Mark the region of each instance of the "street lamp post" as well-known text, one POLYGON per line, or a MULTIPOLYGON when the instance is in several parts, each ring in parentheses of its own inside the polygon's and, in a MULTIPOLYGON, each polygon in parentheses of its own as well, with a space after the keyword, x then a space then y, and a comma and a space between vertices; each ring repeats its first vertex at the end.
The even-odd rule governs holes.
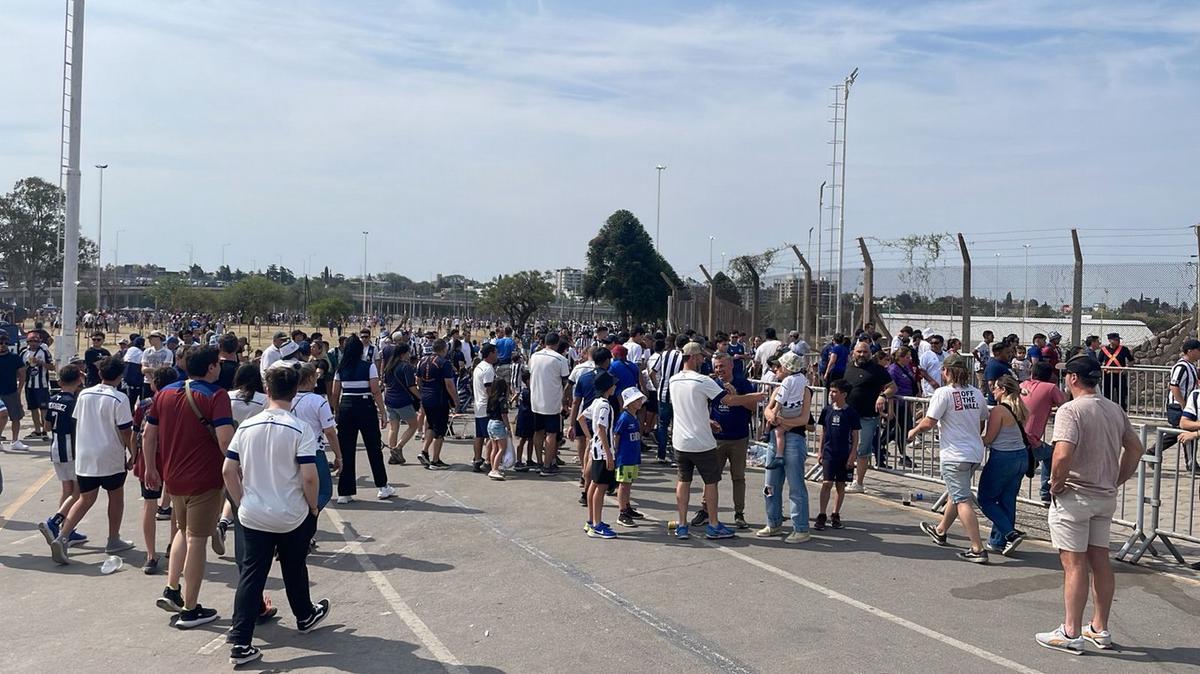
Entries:
POLYGON ((367 277, 367 255, 368 231, 362 231, 363 239, 363 319, 365 322, 368 312, 367 277))
POLYGON ((224 267, 226 266, 226 256, 225 252, 227 247, 231 245, 230 243, 221 243, 221 266, 224 267))
POLYGON ((126 229, 118 229, 115 235, 114 252, 114 287, 120 285, 119 280, 120 275, 119 266, 119 246, 120 234, 126 229))
POLYGON ((998 316, 998 300, 999 291, 1001 288, 999 267, 1000 269, 1000 263, 1001 253, 995 253, 996 265, 996 289, 994 299, 994 313, 997 318, 998 316))
POLYGON ((713 245, 715 241, 715 236, 710 235, 709 240, 710 244, 709 249, 709 262, 708 269, 712 270, 713 266, 713 245))
POLYGON ((1029 282, 1029 258, 1030 244, 1023 244, 1025 252, 1024 294, 1022 324, 1022 332, 1023 338, 1026 331, 1026 324, 1028 316, 1029 282))
POLYGON ((95 166, 99 171, 99 195, 98 218, 97 249, 96 304, 97 312, 99 312, 101 307, 102 253, 102 235, 103 213, 103 188, 104 170, 108 168, 109 164, 96 164, 95 166))
POLYGON ((655 167, 657 171, 657 189, 656 212, 656 224, 655 247, 656 252, 660 250, 661 205, 661 180, 663 171, 668 167, 664 164, 660 164, 655 167))

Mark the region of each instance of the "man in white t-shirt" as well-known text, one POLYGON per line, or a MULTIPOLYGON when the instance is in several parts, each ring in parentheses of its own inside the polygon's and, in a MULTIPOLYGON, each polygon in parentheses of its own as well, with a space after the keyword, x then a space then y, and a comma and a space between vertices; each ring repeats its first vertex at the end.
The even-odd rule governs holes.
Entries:
POLYGON ((645 337, 645 332, 641 327, 636 327, 631 332, 630 337, 624 345, 627 351, 627 361, 639 367, 639 369, 645 369, 646 361, 648 357, 649 353, 642 342, 645 337))
POLYGON ((545 337, 543 347, 531 355, 529 361, 531 403, 535 446, 544 442, 545 450, 543 454, 544 464, 540 472, 540 476, 553 476, 559 473, 557 461, 558 437, 562 430, 563 395, 566 382, 571 370, 567 358, 558 352, 560 336, 557 332, 550 332, 545 337))
POLYGON ((687 514, 689 504, 691 483, 695 472, 699 473, 704 484, 703 498, 709 516, 704 537, 711 539, 733 538, 736 534, 718 521, 718 486, 724 466, 724 457, 718 454, 710 412, 710 405, 724 399, 730 405, 737 405, 743 402, 728 383, 723 387, 710 377, 700 374, 699 370, 706 357, 704 350, 699 343, 690 342, 683 346, 683 369, 670 378, 668 385, 672 407, 672 444, 678 466, 676 493, 678 519, 675 535, 682 540, 689 537, 687 514))
POLYGON ((327 598, 313 604, 309 592, 309 578, 305 560, 317 525, 319 480, 316 467, 317 437, 310 426, 289 411, 299 383, 299 372, 293 368, 271 368, 266 375, 270 398, 267 409, 243 422, 238 428, 228 446, 222 472, 228 495, 236 507, 242 535, 240 575, 234 602, 234 616, 228 639, 232 646, 230 661, 237 666, 261 658, 261 651, 251 643, 268 574, 277 556, 290 604, 296 615, 298 630, 303 633, 311 631, 328 615, 330 604, 327 598))
POLYGON ((120 539, 120 527, 124 510, 123 488, 127 472, 133 465, 132 414, 127 396, 119 390, 125 367, 120 359, 112 356, 101 359, 96 365, 102 383, 81 391, 77 399, 73 415, 76 421, 75 468, 80 494, 79 498, 72 506, 60 528, 59 536, 50 543, 51 557, 59 564, 68 564, 67 550, 70 535, 97 500, 100 487, 107 491, 109 528, 105 553, 114 554, 132 548, 134 543, 120 539))
POLYGON ((930 336, 926 341, 929 346, 929 350, 922 353, 919 360, 919 365, 923 374, 922 381, 922 389, 925 396, 931 396, 934 390, 943 384, 942 370, 944 361, 946 356, 943 350, 943 337, 935 334, 930 336))
POLYGON ((763 371, 767 371, 767 362, 771 357, 775 356, 782 347, 782 342, 778 340, 776 330, 772 327, 767 327, 764 331, 765 339, 755 350, 755 359, 760 365, 763 371))
POLYGON ((473 468, 475 472, 488 472, 490 468, 484 468, 485 462, 482 456, 483 446, 488 437, 487 427, 488 423, 487 406, 491 388, 496 378, 495 364, 498 359, 498 352, 496 346, 490 343, 485 343, 480 349, 481 360, 474 368, 472 375, 473 407, 474 417, 473 468))
POLYGON ((271 345, 264 350, 260 361, 260 370, 264 375, 269 367, 275 362, 283 358, 281 348, 291 340, 287 333, 281 330, 276 332, 273 336, 271 345))

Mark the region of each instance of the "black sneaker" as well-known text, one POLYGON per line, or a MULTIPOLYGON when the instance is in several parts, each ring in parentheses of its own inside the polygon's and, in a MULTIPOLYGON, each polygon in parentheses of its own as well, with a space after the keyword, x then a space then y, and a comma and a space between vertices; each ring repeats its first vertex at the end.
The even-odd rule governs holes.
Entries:
POLYGON ((487 472, 484 468, 485 461, 478 459, 473 462, 473 472, 480 473, 487 472))
POLYGON ((551 477, 556 476, 561 472, 557 464, 554 464, 549 466, 545 466, 539 471, 539 475, 543 477, 551 477))
POLYGON ((156 520, 163 521, 170 520, 172 515, 172 509, 170 506, 164 507, 159 506, 156 510, 156 520))
POLYGON ((450 465, 438 459, 438 460, 432 462, 427 466, 431 469, 436 470, 450 470, 450 465))
POLYGON ((702 508, 702 509, 698 511, 691 521, 691 526, 701 526, 705 524, 709 521, 708 515, 706 510, 702 508))
POLYGON ((820 513, 815 520, 812 529, 818 531, 823 531, 826 527, 827 516, 823 513, 820 513))
POLYGON ((218 619, 218 612, 214 609, 206 608, 198 603, 194 608, 182 610, 179 615, 174 624, 177 629, 188 629, 213 622, 218 619))
POLYGON ((173 589, 169 587, 165 587, 160 597, 156 601, 156 606, 165 611, 176 613, 183 611, 183 598, 181 592, 181 588, 173 589))
POLYGON ((389 453, 389 457, 387 463, 391 465, 400 465, 403 463, 400 456, 395 449, 390 449, 389 453))
POLYGON ((515 472, 527 472, 530 468, 523 462, 519 461, 515 463, 514 468, 513 468, 515 472))
POLYGON ((965 561, 978 564, 988 564, 988 554, 987 550, 983 550, 976 552, 969 550, 957 552, 957 557, 965 561))
POLYGON ((1013 553, 1022 544, 1026 537, 1024 533, 1019 531, 1013 531, 1006 537, 1006 541, 1003 547, 1001 554, 1007 556, 1013 553))
POLYGON ((423 451, 418 454, 418 461, 423 465, 427 467, 430 465, 429 454, 425 451, 423 451))
POLYGON ((587 497, 585 492, 580 494, 579 501, 578 501, 581 506, 587 506, 587 497))
POLYGON ((326 598, 318 601, 313 607, 313 612, 311 616, 305 619, 297 621, 297 628, 302 633, 307 633, 313 630, 329 615, 330 609, 330 601, 326 598))
POLYGON ((617 489, 615 485, 613 485, 606 491, 606 495, 610 497, 615 496, 617 492, 617 489))
POLYGON ((735 527, 738 529, 746 530, 750 528, 750 526, 747 522, 742 512, 736 512, 734 518, 735 527))
POLYGON ((154 575, 158 573, 159 567, 159 560, 157 556, 147 560, 142 567, 142 572, 146 575, 154 575))
POLYGON ((638 527, 636 520, 626 511, 620 513, 617 522, 621 525, 627 527, 634 528, 638 527))
POLYGON ((255 661, 261 658, 262 654, 260 649, 252 645, 235 645, 231 648, 230 657, 230 663, 236 666, 255 661))
POLYGON ((900 460, 901 464, 906 468, 912 468, 914 465, 912 460, 907 456, 902 456, 900 460))
POLYGON ((556 457, 554 465, 557 467, 560 467, 565 465, 565 463, 560 457, 556 457))
POLYGON ((942 546, 947 545, 947 538, 945 533, 938 533, 935 525, 927 521, 922 521, 919 526, 921 530, 929 536, 937 545, 942 546))
POLYGON ((645 519, 645 515, 635 509, 631 506, 626 512, 635 520, 640 520, 645 519))
POLYGON ((835 513, 830 517, 830 525, 832 529, 843 529, 844 527, 839 514, 835 513))

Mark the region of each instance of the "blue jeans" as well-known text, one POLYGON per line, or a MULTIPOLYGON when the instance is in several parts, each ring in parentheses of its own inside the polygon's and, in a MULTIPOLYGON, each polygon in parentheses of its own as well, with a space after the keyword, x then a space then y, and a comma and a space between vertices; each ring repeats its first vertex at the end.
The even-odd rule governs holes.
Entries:
POLYGON ((668 440, 667 436, 668 430, 673 419, 673 409, 670 402, 660 401, 658 405, 658 421, 655 431, 658 459, 662 460, 667 458, 667 454, 668 440))
POLYGON ((1028 463, 1026 450, 1014 451, 991 452, 981 473, 978 488, 978 503, 985 516, 993 523, 988 542, 996 548, 1004 548, 1005 537, 1015 529, 1016 517, 1016 500, 1028 463))
POLYGON ((1052 464, 1053 447, 1043 441, 1038 447, 1034 447, 1034 454, 1035 458, 1041 465, 1040 497, 1043 502, 1048 502, 1050 499, 1050 493, 1049 486, 1052 464))
MULTIPOLYGON (((805 480, 806 438, 799 433, 787 432, 783 458, 774 457, 765 471, 764 492, 767 526, 776 527, 782 526, 782 489, 785 478, 788 484, 788 495, 791 505, 790 514, 794 530, 800 532, 807 532, 809 528, 809 502, 805 480)), ((775 433, 769 433, 769 447, 773 453, 776 449, 775 433)))
MULTIPOLYGON (((879 434, 880 419, 877 415, 873 417, 861 417, 860 422, 859 443, 856 456, 861 458, 865 458, 875 456, 880 447, 878 440, 879 434)), ((883 464, 882 454, 881 453, 876 457, 879 465, 883 464)))

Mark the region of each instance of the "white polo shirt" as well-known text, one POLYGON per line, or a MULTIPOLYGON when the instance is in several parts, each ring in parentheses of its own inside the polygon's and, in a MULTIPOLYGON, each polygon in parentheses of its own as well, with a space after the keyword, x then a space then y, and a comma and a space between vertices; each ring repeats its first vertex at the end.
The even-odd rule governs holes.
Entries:
POLYGON ((279 347, 277 347, 273 344, 264 349, 260 362, 260 371, 265 374, 266 370, 275 362, 282 359, 282 354, 279 347))
POLYGON ((132 428, 132 416, 128 399, 124 393, 106 384, 102 383, 90 388, 83 389, 77 397, 73 417, 76 421, 75 470, 77 475, 91 477, 104 477, 126 472, 126 449, 118 431, 132 428))
POLYGON ((495 381, 496 374, 494 366, 486 361, 482 361, 475 366, 472 377, 474 405, 474 418, 487 418, 488 390, 487 386, 495 381))
POLYGON ((324 433, 327 429, 336 427, 336 421, 326 397, 310 392, 297 392, 292 402, 292 413, 311 428, 316 436, 319 446, 323 449, 326 444, 324 433))
POLYGON ((529 360, 531 396, 531 408, 534 413, 544 415, 559 414, 562 409, 564 380, 571 372, 567 358, 553 349, 543 348, 532 355, 529 360))
POLYGON ((700 452, 716 449, 716 443, 710 423, 710 404, 724 396, 726 392, 716 381, 695 371, 684 369, 670 378, 669 385, 669 392, 673 410, 672 443, 675 450, 682 452, 700 452))
POLYGON ((242 474, 243 496, 237 514, 242 525, 255 530, 277 533, 294 531, 308 516, 309 508, 304 496, 300 468, 303 463, 315 463, 317 440, 311 428, 294 415, 284 410, 268 409, 246 420, 237 429, 227 451, 227 459, 239 462, 242 474))

